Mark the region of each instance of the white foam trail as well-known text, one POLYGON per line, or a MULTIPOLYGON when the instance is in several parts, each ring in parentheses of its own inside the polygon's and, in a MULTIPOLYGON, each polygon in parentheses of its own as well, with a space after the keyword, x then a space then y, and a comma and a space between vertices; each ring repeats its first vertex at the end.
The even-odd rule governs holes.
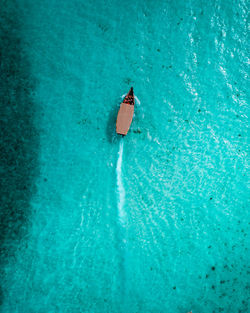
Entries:
POLYGON ((116 168, 117 180, 118 205, 118 213, 120 225, 118 233, 120 244, 121 261, 120 265, 121 265, 120 279, 121 283, 120 287, 122 299, 122 305, 124 308, 124 312, 129 311, 126 309, 127 289, 127 260, 128 256, 127 245, 127 217, 126 212, 124 208, 125 202, 125 189, 123 185, 122 176, 122 170, 123 152, 123 148, 124 142, 122 137, 119 146, 119 148, 117 164, 116 168))
POLYGON ((142 104, 141 103, 137 96, 134 96, 137 104, 138 105, 142 104))
POLYGON ((126 213, 124 209, 125 197, 125 191, 122 180, 122 168, 123 150, 123 139, 121 139, 119 147, 118 157, 116 170, 117 178, 118 196, 119 196, 118 201, 118 208, 119 218, 122 224, 124 224, 126 221, 126 213))

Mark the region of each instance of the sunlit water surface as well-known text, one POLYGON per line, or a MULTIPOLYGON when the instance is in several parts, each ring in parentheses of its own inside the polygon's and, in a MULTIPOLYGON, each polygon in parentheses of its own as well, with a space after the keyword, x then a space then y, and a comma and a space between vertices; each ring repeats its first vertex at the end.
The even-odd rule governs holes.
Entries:
MULTIPOLYGON (((5 244, 7 251, 2 272, 2 313, 70 312, 107 313, 163 312, 186 313, 192 309, 193 313, 232 312, 248 312, 249 280, 249 214, 247 198, 247 103, 249 95, 247 89, 249 57, 247 53, 247 1, 141 1, 22 0, 15 4, 8 0, 1 14, 7 29, 13 38, 18 38, 20 58, 14 78, 19 84, 24 71, 27 78, 23 88, 32 89, 29 94, 32 101, 32 124, 39 139, 34 156, 37 170, 33 174, 32 192, 27 203, 19 200, 17 210, 23 211, 22 230, 14 238, 6 235, 5 244), (115 133, 115 119, 123 94, 128 91, 133 84, 137 98, 131 130, 125 138, 119 138, 115 133)), ((10 41, 7 45, 10 60, 17 44, 10 41)), ((12 233, 13 222, 7 233, 12 233)))

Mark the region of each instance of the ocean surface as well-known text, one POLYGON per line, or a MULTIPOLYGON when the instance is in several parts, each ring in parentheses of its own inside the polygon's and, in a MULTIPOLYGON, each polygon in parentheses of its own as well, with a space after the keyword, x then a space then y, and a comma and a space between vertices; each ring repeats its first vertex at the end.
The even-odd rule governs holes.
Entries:
POLYGON ((249 89, 249 1, 245 0, 182 0, 170 1, 148 0, 128 1, 110 0, 105 1, 55 0, 2 0, 0 6, 0 32, 1 166, 0 283, 0 311, 4 313, 81 313, 188 313, 237 313, 250 312, 249 195, 247 191, 248 171, 247 144, 249 89), (132 85, 136 95, 135 114, 129 134, 123 138, 115 134, 115 120, 122 98, 132 85))

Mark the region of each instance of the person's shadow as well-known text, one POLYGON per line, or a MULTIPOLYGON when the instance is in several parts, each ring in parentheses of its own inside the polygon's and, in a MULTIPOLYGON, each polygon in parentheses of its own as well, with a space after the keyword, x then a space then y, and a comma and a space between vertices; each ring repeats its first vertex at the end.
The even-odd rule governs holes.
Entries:
POLYGON ((109 143, 115 143, 118 141, 118 137, 119 137, 116 132, 116 120, 119 109, 120 103, 123 100, 119 99, 118 101, 118 98, 116 102, 115 100, 115 104, 112 107, 109 113, 106 130, 106 135, 109 143))

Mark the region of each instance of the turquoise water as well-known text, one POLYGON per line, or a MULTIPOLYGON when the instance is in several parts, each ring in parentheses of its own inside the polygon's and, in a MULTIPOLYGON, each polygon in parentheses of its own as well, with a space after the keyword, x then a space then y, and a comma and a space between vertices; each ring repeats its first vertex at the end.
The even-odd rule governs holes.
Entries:
POLYGON ((40 313, 57 312, 120 313, 151 312, 197 313, 226 312, 249 312, 249 203, 247 195, 247 132, 249 91, 247 90, 249 67, 248 40, 248 1, 157 1, 132 1, 22 0, 17 2, 3 0, 0 12, 1 34, 1 97, 3 105, 1 111, 3 179, 1 221, 1 312, 40 313), (132 84, 137 98, 134 118, 130 132, 123 140, 115 134, 115 119, 122 97, 129 89, 132 84))

